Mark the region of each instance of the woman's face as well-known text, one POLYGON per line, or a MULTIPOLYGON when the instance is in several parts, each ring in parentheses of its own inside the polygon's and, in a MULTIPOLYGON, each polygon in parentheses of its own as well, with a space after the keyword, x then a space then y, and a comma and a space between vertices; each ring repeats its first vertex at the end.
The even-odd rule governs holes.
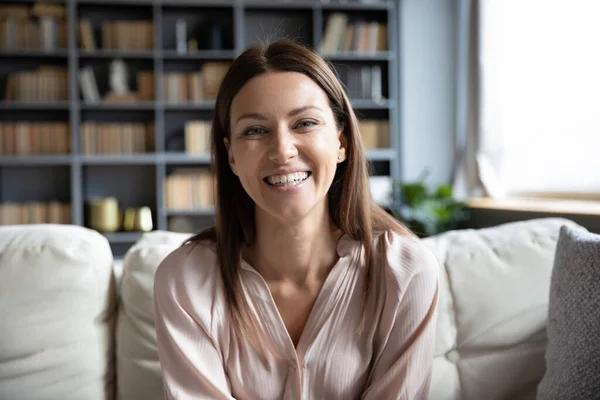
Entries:
POLYGON ((284 222, 289 222, 306 217, 314 210, 327 210, 327 193, 332 183, 338 163, 345 161, 345 137, 337 127, 326 93, 306 75, 295 72, 270 72, 253 78, 245 84, 233 99, 230 115, 231 139, 225 143, 228 149, 230 166, 257 207, 257 213, 264 212, 284 222))

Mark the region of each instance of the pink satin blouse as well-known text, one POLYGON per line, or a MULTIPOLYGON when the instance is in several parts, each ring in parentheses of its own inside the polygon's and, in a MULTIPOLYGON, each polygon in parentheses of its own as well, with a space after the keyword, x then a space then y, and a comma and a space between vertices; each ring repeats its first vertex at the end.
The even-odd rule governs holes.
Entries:
POLYGON ((160 265, 155 276, 155 304, 158 347, 166 397, 172 399, 254 399, 258 400, 285 399, 301 400, 396 399, 416 400, 427 398, 431 374, 434 345, 439 265, 432 253, 417 239, 389 232, 376 236, 374 249, 384 256, 378 256, 374 273, 374 286, 367 299, 365 328, 360 336, 356 336, 355 329, 360 318, 364 299, 365 265, 361 259, 361 244, 343 235, 337 246, 339 259, 330 272, 317 298, 296 349, 290 338, 265 281, 254 268, 242 260, 241 278, 245 296, 250 302, 252 314, 258 323, 264 337, 272 341, 279 353, 279 357, 272 354, 263 359, 245 339, 236 335, 229 319, 222 282, 214 250, 208 245, 197 245, 191 251, 184 246, 170 254, 160 265))

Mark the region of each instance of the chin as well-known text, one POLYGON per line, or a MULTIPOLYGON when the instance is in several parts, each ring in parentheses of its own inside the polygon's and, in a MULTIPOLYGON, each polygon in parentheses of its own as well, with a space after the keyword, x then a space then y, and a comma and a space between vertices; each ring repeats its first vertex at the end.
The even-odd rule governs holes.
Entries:
POLYGON ((276 209, 272 209, 267 212, 272 216, 286 224, 301 220, 309 215, 310 211, 310 208, 303 206, 296 207, 277 207, 276 209))

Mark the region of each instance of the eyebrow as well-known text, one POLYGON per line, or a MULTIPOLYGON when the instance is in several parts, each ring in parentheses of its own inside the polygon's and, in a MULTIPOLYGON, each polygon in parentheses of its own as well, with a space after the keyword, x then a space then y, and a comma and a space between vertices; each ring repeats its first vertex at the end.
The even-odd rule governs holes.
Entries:
MULTIPOLYGON (((246 113, 237 118, 236 125, 240 120, 244 119, 248 119, 267 120, 267 118, 264 114, 256 113, 246 113)), ((292 110, 287 116, 295 116, 301 113, 310 109, 314 109, 323 112, 321 108, 311 105, 306 105, 308 106, 299 107, 292 110)))

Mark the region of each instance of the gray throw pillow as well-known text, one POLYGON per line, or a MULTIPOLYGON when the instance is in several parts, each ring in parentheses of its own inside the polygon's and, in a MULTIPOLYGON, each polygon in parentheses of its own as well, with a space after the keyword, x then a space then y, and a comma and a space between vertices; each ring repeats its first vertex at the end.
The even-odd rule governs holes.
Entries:
POLYGON ((546 353, 546 372, 538 387, 537 400, 544 400, 580 400, 600 399, 600 235, 591 233, 585 230, 563 226, 560 231, 551 278, 548 323, 548 345, 546 353))

